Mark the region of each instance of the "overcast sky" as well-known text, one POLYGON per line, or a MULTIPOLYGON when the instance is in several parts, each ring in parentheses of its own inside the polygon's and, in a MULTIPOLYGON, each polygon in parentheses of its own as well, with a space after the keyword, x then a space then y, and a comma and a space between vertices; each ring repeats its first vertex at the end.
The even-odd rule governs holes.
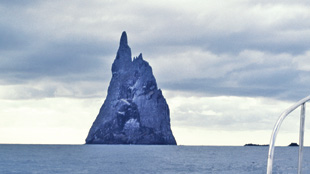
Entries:
MULTIPOLYGON (((50 0, 40 1, 25 1, 9 0, 0 2, 0 143, 31 143, 82 144, 104 101, 111 76, 111 66, 115 57, 122 31, 126 31, 133 56, 137 56, 142 52, 144 58, 151 65, 158 84, 169 104, 172 128, 178 144, 189 145, 242 145, 246 143, 268 144, 273 126, 281 112, 297 101, 308 95, 310 87, 310 3, 299 0, 292 1, 288 0, 269 1, 265 0, 232 0, 228 1, 198 0, 187 1, 177 0, 153 1, 97 0, 85 1, 81 0, 55 1, 50 0)), ((298 110, 286 120, 279 134, 278 145, 285 145, 298 140, 298 110)), ((309 118, 305 128, 310 129, 309 118)), ((310 145, 310 140, 305 139, 306 145, 310 145)))

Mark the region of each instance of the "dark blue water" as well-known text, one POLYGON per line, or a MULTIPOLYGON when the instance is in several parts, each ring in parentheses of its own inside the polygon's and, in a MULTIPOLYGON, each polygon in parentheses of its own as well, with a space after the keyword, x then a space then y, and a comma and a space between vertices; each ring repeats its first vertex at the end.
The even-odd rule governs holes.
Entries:
MULTIPOLYGON (((234 147, 212 146, 153 146, 131 145, 0 145, 0 174, 101 174, 105 173, 118 174, 132 173, 137 174, 161 174, 165 173, 170 174, 206 173, 233 174, 261 174, 266 173, 266 168, 268 147, 234 147)), ((298 147, 277 147, 275 152, 274 173, 297 173, 298 147)), ((310 173, 310 161, 308 160, 310 156, 310 149, 306 147, 304 151, 303 173, 310 173)))

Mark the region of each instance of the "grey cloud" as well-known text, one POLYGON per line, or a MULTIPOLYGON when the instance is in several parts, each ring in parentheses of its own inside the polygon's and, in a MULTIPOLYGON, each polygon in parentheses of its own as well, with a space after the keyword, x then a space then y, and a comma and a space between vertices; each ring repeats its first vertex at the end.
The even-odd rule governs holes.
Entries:
POLYGON ((172 90, 190 91, 195 93, 199 93, 203 96, 247 96, 256 97, 260 96, 269 97, 275 97, 285 90, 281 89, 276 89, 265 87, 251 87, 243 86, 241 85, 237 87, 228 85, 223 85, 223 83, 226 83, 227 79, 191 79, 189 80, 185 80, 181 82, 162 83, 162 87, 167 89, 172 90))
MULTIPOLYGON (((247 7, 232 9, 228 10, 233 14, 227 17, 221 13, 214 14, 211 12, 206 12, 202 19, 198 20, 202 15, 198 13, 178 10, 165 11, 167 10, 161 10, 164 15, 168 17, 158 21, 155 15, 151 16, 152 22, 151 28, 143 32, 145 34, 138 34, 143 38, 147 38, 137 45, 144 50, 154 53, 160 51, 166 51, 168 47, 172 52, 174 47, 181 47, 189 49, 199 47, 219 54, 226 53, 230 53, 237 54, 242 51, 247 49, 258 50, 276 53, 288 53, 296 55, 305 52, 309 47, 308 33, 306 31, 310 23, 306 19, 310 14, 299 13, 299 8, 305 8, 302 4, 295 3, 293 7, 289 4, 280 5, 279 7, 275 4, 266 4, 266 8, 261 7, 262 11, 258 11, 255 5, 249 3, 247 7), (281 14, 271 13, 273 8, 280 9, 284 9, 280 12, 290 10, 290 13, 281 14), (223 23, 209 24, 213 20, 223 21, 223 23), (208 19, 214 15, 214 19, 208 19), (235 13, 239 16, 234 15, 235 13)), ((140 13, 147 13, 146 10, 140 13)), ((155 8, 152 10, 160 10, 155 8)))
POLYGON ((264 68, 250 72, 252 71, 248 70, 247 72, 240 72, 239 71, 240 75, 246 74, 247 75, 240 79, 239 84, 242 86, 247 86, 251 87, 260 86, 267 86, 265 87, 272 86, 278 86, 284 88, 296 83, 295 79, 299 78, 298 77, 298 71, 295 71, 291 69, 270 70, 262 69, 264 68))
POLYGON ((36 0, 26 1, 12 0, 3 0, 0 2, 0 6, 6 7, 10 8, 8 7, 23 7, 35 4, 36 3, 40 1, 36 0))
POLYGON ((236 54, 244 50, 257 50, 269 52, 274 53, 288 53, 297 55, 302 53, 308 50, 310 48, 304 43, 309 41, 293 42, 289 40, 281 42, 276 39, 274 35, 276 33, 264 33, 257 31, 259 32, 248 32, 250 33, 245 32, 235 33, 225 36, 213 36, 209 37, 207 36, 202 40, 206 43, 205 49, 220 54, 229 52, 233 54, 236 54))
POLYGON ((226 33, 214 33, 210 32, 206 33, 202 30, 197 33, 194 33, 189 36, 183 36, 183 33, 179 33, 175 34, 175 38, 168 37, 150 38, 136 45, 144 50, 153 54, 160 52, 179 51, 178 47, 183 49, 201 48, 210 51, 217 54, 229 53, 232 54, 237 54, 245 50, 255 50, 264 51, 272 53, 288 53, 296 55, 301 54, 308 50, 310 42, 307 38, 307 33, 306 37, 296 40, 293 35, 288 34, 284 34, 281 36, 277 36, 282 30, 276 31, 241 31, 241 32, 225 34, 226 33))
POLYGON ((300 83, 296 82, 296 78, 298 78, 299 74, 295 72, 296 73, 286 72, 278 72, 268 73, 254 74, 250 72, 239 73, 240 77, 245 73, 248 75, 242 78, 236 79, 228 75, 224 78, 218 78, 214 79, 210 78, 194 79, 184 79, 181 81, 175 82, 165 82, 159 83, 163 89, 178 90, 192 92, 200 94, 203 96, 242 96, 275 98, 287 100, 298 100, 308 95, 308 90, 310 87, 310 85, 306 83, 300 83))
POLYGON ((28 43, 29 45, 29 40, 32 38, 30 37, 21 31, 15 28, 10 26, 6 26, 0 23, 0 51, 7 51, 16 49, 20 49, 27 46, 28 43))
MULTIPOLYGON (((295 80, 306 75, 292 66, 287 68, 286 65, 277 65, 280 59, 273 55, 289 54, 289 59, 302 54, 309 49, 308 33, 303 30, 310 25, 310 22, 296 18, 302 15, 296 12, 299 7, 306 8, 297 2, 289 13, 295 17, 285 20, 275 20, 275 16, 268 16, 270 11, 257 11, 259 6, 265 6, 272 7, 278 3, 268 3, 262 0, 257 3, 248 2, 242 5, 237 3, 225 12, 219 13, 225 6, 213 6, 218 10, 202 10, 196 6, 183 9, 186 4, 181 4, 175 8, 172 1, 166 4, 158 2, 153 4, 132 2, 104 2, 96 1, 85 4, 81 1, 69 1, 58 3, 51 1, 35 2, 26 8, 18 5, 18 1, 1 3, 2 7, 14 6, 14 13, 5 7, 6 18, 0 17, 0 51, 1 55, 0 70, 1 84, 21 84, 38 81, 45 78, 55 82, 66 84, 82 81, 87 81, 94 84, 102 81, 107 84, 111 76, 110 69, 117 50, 119 37, 123 29, 127 31, 131 48, 134 56, 142 52, 158 74, 159 87, 174 90, 182 90, 212 95, 262 96, 280 98, 293 98, 298 97, 309 87, 305 82, 295 80), (265 61, 269 58, 256 58, 264 60, 261 65, 251 63, 250 58, 245 58, 239 55, 246 50, 252 50, 266 53, 263 57, 271 54, 270 61, 265 61), (189 56, 188 59, 178 60, 178 56, 188 51, 197 52, 207 52, 213 55, 212 61, 205 61, 210 57, 203 57, 199 59, 189 56), (52 10, 47 9, 49 3, 54 6, 52 10), (56 13, 54 15, 45 12, 45 10, 56 13), (163 64, 167 64, 166 69, 162 69, 163 64), (67 6, 73 7, 68 11, 67 6), (170 71, 176 69, 175 73, 170 71), (167 68, 168 64, 172 68, 167 68)), ((284 10, 290 6, 287 1, 283 6, 284 10)), ((286 16, 279 15, 281 19, 286 19, 286 16)))
POLYGON ((105 60, 109 57, 114 57, 109 44, 94 40, 89 41, 85 40, 77 42, 73 41, 69 42, 49 43, 37 50, 34 50, 34 53, 26 53, 23 55, 14 56, 10 57, 5 57, 6 61, 2 61, 0 64, 1 70, 3 73, 14 74, 20 74, 22 79, 40 78, 41 77, 65 76, 74 74, 83 78, 84 74, 91 73, 97 73, 99 74, 105 71, 109 71, 108 66, 106 64, 111 62, 111 60, 105 60), (101 69, 103 68, 108 68, 108 69, 101 69))
MULTIPOLYGON (((272 54, 260 52, 253 52, 245 52, 238 55, 218 55, 202 54, 196 58, 188 57, 189 62, 185 58, 173 57, 174 61, 166 62, 167 66, 172 68, 168 69, 162 68, 163 73, 159 74, 158 85, 164 89, 185 91, 198 93, 205 96, 240 96, 265 97, 289 100, 297 100, 302 98, 308 94, 308 90, 310 87, 307 72, 298 70, 296 65, 294 62, 294 55, 284 54, 272 54), (201 66, 191 66, 192 60, 201 66), (213 59, 213 63, 207 60, 209 59, 213 59), (202 61, 201 59, 205 59, 207 61, 202 61), (192 69, 196 69, 193 73, 192 69)), ((155 66, 161 69, 160 63, 155 62, 155 66)), ((163 59, 158 60, 162 61, 163 59)))

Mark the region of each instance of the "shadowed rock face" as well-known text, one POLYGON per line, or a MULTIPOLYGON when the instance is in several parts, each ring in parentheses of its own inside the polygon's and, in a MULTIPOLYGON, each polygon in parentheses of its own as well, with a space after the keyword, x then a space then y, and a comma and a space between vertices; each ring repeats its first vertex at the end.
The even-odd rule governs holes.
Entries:
POLYGON ((128 44, 126 32, 123 32, 120 41, 120 45, 116 57, 112 66, 112 78, 110 82, 106 99, 100 110, 98 115, 92 126, 86 139, 86 144, 163 144, 176 145, 176 142, 171 130, 170 125, 169 108, 164 97, 160 89, 158 89, 156 81, 153 75, 151 66, 142 58, 142 54, 132 60, 131 55, 131 50, 128 44))

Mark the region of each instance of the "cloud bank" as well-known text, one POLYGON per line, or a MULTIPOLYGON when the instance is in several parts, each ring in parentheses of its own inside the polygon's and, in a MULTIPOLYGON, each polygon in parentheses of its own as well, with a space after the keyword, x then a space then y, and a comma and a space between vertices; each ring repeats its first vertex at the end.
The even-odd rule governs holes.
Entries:
POLYGON ((92 1, 73 0, 58 2, 49 0, 45 1, 0 1, 0 98, 3 102, 10 101, 42 100, 54 98, 77 99, 87 100, 104 98, 111 75, 111 65, 115 57, 121 32, 126 30, 134 58, 141 52, 152 67, 159 86, 167 95, 167 99, 178 105, 176 101, 185 100, 180 95, 189 96, 191 102, 181 107, 171 106, 178 126, 198 127, 202 123, 206 126, 224 128, 222 117, 229 122, 241 123, 236 126, 227 126, 235 130, 248 121, 249 125, 257 119, 262 121, 260 130, 266 129, 263 125, 274 121, 261 116, 276 112, 269 107, 268 112, 255 115, 239 110, 245 118, 229 117, 236 111, 232 108, 226 113, 212 110, 211 105, 216 108, 227 97, 233 97, 236 103, 253 102, 259 102, 248 107, 262 106, 267 107, 264 103, 268 101, 284 100, 289 103, 305 97, 310 87, 310 80, 308 76, 310 69, 310 24, 309 20, 310 15, 309 2, 299 1, 264 1, 234 0, 227 2, 207 0, 181 1, 109 1, 92 0, 92 1), (188 114, 205 121, 200 122, 182 121, 188 114), (205 106, 198 110, 194 106, 200 103, 209 103, 210 107, 205 106), (210 104, 206 99, 214 100, 215 105, 210 104))
POLYGON ((115 56, 119 37, 122 30, 127 30, 129 37, 129 42, 133 50, 133 57, 143 51, 145 57, 153 66, 158 79, 164 88, 200 92, 207 95, 266 96, 284 99, 294 99, 302 97, 309 85, 306 75, 309 70, 306 58, 309 54, 309 27, 310 23, 306 20, 310 14, 309 9, 301 2, 273 2, 259 1, 255 3, 248 1, 217 2, 213 1, 195 1, 190 3, 170 1, 164 3, 160 1, 151 3, 135 1, 120 1, 116 2, 108 1, 93 1, 89 2, 77 1, 55 2, 51 1, 24 3, 20 4, 18 1, 4 2, 0 5, 3 14, 0 20, 1 36, 0 46, 1 56, 0 68, 1 72, 1 84, 23 84, 47 78, 65 84, 75 81, 89 81, 89 83, 108 82, 110 74, 110 66, 115 56))

